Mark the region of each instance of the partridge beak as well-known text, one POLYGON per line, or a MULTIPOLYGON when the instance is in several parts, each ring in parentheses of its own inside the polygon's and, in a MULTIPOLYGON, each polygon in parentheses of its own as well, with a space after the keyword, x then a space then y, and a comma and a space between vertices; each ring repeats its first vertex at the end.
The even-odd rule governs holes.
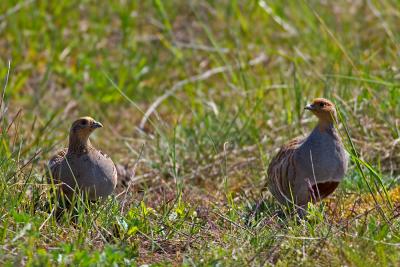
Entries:
POLYGON ((307 104, 305 108, 304 109, 308 110, 312 110, 310 111, 315 110, 315 106, 312 104, 307 104))
POLYGON ((94 129, 103 127, 103 126, 100 122, 94 121, 91 126, 91 128, 95 128, 94 129))

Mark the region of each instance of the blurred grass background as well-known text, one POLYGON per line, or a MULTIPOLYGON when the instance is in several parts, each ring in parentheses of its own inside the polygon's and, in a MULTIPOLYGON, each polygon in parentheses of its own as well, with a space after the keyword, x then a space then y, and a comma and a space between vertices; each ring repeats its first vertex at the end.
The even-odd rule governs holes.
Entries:
POLYGON ((313 1, 160 1, 42 1, 38 0, 0 2, 0 78, 9 78, 1 111, 0 198, 0 264, 45 265, 139 265, 144 264, 201 266, 218 265, 337 265, 364 266, 368 264, 395 265, 399 260, 398 184, 400 169, 400 96, 399 43, 400 7, 398 1, 313 1), (340 129, 349 149, 354 144, 353 163, 344 182, 329 201, 311 208, 310 220, 301 222, 276 216, 277 206, 265 191, 266 207, 262 215, 249 219, 248 215, 261 196, 266 166, 280 145, 294 136, 308 133, 317 121, 302 110, 306 102, 319 95, 334 100, 341 112, 349 134, 348 139, 341 122, 340 129), (50 156, 66 144, 69 127, 74 118, 89 115, 102 122, 106 127, 95 133, 91 140, 128 171, 135 171, 132 188, 124 197, 114 197, 87 212, 81 210, 76 225, 67 220, 57 223, 44 206, 50 197, 45 182, 45 165, 50 156))

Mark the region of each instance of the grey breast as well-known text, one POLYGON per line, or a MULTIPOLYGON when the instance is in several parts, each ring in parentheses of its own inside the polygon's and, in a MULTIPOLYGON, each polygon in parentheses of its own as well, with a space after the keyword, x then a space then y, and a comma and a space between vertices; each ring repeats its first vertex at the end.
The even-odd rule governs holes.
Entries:
POLYGON ((317 128, 315 128, 312 133, 308 136, 303 144, 299 148, 296 153, 297 167, 297 175, 296 179, 309 179, 312 185, 314 182, 314 177, 317 183, 332 181, 340 182, 344 175, 347 169, 347 156, 339 137, 334 128, 325 131, 321 131, 317 128))
POLYGON ((75 154, 67 155, 61 164, 61 168, 60 172, 62 181, 74 189, 77 185, 80 189, 89 192, 89 199, 95 199, 98 197, 102 197, 110 195, 116 187, 116 172, 115 167, 111 159, 97 150, 93 149, 89 153, 80 155, 75 154))

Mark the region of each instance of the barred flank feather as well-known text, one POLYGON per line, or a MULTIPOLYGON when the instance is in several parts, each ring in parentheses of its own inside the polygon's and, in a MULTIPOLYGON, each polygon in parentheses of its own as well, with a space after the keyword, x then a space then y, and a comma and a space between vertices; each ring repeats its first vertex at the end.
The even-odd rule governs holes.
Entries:
POLYGON ((48 165, 49 168, 52 176, 48 175, 48 182, 50 185, 51 181, 50 179, 52 178, 55 180, 53 181, 56 185, 56 183, 60 183, 60 181, 57 177, 59 176, 60 168, 60 164, 63 160, 66 154, 68 149, 67 148, 63 148, 65 149, 61 150, 49 160, 48 165))
POLYGON ((269 166, 267 173, 267 186, 272 194, 281 204, 285 204, 291 201, 291 192, 293 192, 293 185, 294 179, 296 175, 295 170, 294 153, 299 146, 305 140, 301 138, 295 138, 287 144, 283 146, 277 154, 272 160, 269 166))

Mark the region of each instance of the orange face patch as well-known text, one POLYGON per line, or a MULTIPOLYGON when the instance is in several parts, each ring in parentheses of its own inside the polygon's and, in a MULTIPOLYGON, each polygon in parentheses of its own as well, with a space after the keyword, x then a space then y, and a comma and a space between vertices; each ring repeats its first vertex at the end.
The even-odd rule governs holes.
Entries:
POLYGON ((324 111, 328 111, 330 112, 333 108, 334 110, 334 104, 328 100, 323 98, 317 98, 316 100, 315 98, 312 105, 314 106, 315 110, 324 111))

